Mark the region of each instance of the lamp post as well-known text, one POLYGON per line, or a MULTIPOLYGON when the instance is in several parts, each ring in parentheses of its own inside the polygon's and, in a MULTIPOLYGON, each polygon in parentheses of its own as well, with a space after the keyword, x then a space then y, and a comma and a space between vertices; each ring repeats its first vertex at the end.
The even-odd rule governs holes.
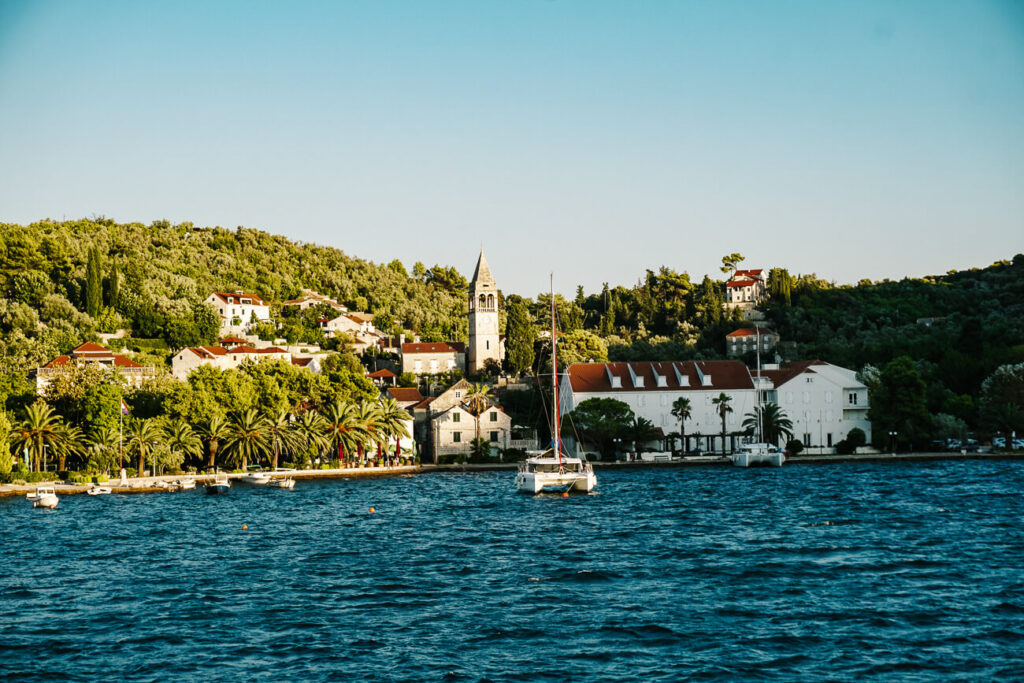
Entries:
POLYGON ((889 433, 891 444, 891 454, 894 458, 895 454, 896 440, 897 432, 895 431, 889 431, 889 433))

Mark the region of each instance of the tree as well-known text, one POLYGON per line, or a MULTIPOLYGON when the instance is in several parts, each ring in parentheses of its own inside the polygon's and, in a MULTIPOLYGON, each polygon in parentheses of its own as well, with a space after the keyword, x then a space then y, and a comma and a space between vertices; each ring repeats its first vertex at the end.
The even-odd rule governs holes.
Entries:
POLYGON ((466 401, 470 404, 472 413, 475 418, 476 432, 475 439, 480 440, 480 416, 486 410, 491 398, 489 385, 479 383, 474 383, 466 395, 466 401))
POLYGON ((788 439, 792 437, 792 422, 776 403, 767 403, 746 414, 742 427, 748 435, 758 436, 762 442, 777 445, 780 439, 784 438, 788 439))
POLYGON ((643 452, 644 444, 656 438, 658 433, 652 422, 648 419, 643 417, 637 416, 629 426, 626 431, 627 438, 633 443, 634 450, 638 456, 643 452))
POLYGON ((692 410, 690 399, 685 397, 679 397, 673 401, 671 413, 680 423, 680 434, 683 441, 683 449, 684 453, 688 451, 688 447, 686 435, 685 424, 686 420, 691 418, 692 410))
POLYGON ((11 439, 16 448, 26 451, 33 464, 34 471, 41 471, 43 458, 47 450, 53 448, 59 438, 59 429, 60 419, 47 404, 40 400, 26 408, 26 418, 14 428, 11 439))
POLYGON ((336 450, 338 457, 343 463, 347 463, 356 446, 364 441, 365 436, 356 404, 338 401, 330 406, 325 417, 326 425, 325 431, 328 443, 336 450))
POLYGON ((212 468, 216 466, 217 458, 220 445, 226 441, 231 435, 231 428, 224 416, 220 414, 213 414, 205 424, 200 427, 200 433, 205 439, 207 443, 208 456, 207 467, 212 468))
POLYGON ((512 371, 518 374, 531 367, 535 361, 534 343, 536 339, 536 334, 527 307, 519 296, 510 297, 507 308, 506 337, 506 344, 508 361, 512 371))
POLYGON ((88 437, 88 449, 89 457, 86 465, 91 471, 109 473, 118 459, 120 451, 121 437, 118 427, 100 426, 92 431, 88 437))
POLYGON ((83 432, 76 426, 61 421, 56 427, 57 437, 54 443, 54 452, 58 460, 58 471, 65 471, 67 463, 69 458, 83 460, 86 452, 86 442, 83 432))
POLYGON ((730 404, 732 398, 722 391, 719 396, 712 399, 712 403, 717 407, 717 411, 721 419, 722 427, 722 450, 725 454, 727 445, 727 435, 726 418, 727 414, 733 412, 733 410, 730 404))
POLYGON ((121 276, 116 262, 112 262, 110 268, 108 277, 107 298, 107 304, 112 310, 118 307, 120 295, 120 284, 121 276))
POLYGON ((162 431, 156 419, 132 418, 129 427, 129 438, 127 446, 130 453, 135 453, 138 458, 137 476, 145 476, 146 461, 163 441, 162 431))
POLYGON ((384 439, 394 438, 396 443, 396 455, 400 439, 409 437, 408 423, 411 418, 409 412, 399 406, 393 398, 388 397, 381 401, 379 423, 381 433, 384 439))
POLYGON ((357 447, 367 446, 371 444, 379 443, 382 436, 381 429, 381 419, 382 413, 378 403, 371 401, 362 401, 356 405, 356 420, 359 432, 363 437, 357 442, 357 447))
POLYGON ((979 406, 983 420, 992 430, 1007 435, 1022 426, 1020 416, 1024 410, 1024 363, 1000 365, 982 384, 979 402, 979 406))
POLYGON ((769 272, 767 283, 767 289, 769 295, 773 301, 789 306, 791 303, 791 293, 793 285, 793 279, 786 269, 782 268, 772 268, 769 272))
POLYGON ((11 425, 6 412, 0 409, 0 477, 7 475, 12 471, 13 463, 13 459, 11 455, 10 447, 11 425))
POLYGON ((315 410, 310 410, 302 413, 299 417, 296 429, 296 447, 312 459, 313 453, 320 454, 329 442, 327 435, 328 427, 327 421, 315 410))
POLYGON ((93 317, 98 317, 102 306, 102 268, 99 249, 94 246, 89 251, 86 274, 85 295, 86 312, 93 317))
POLYGON ((228 457, 229 462, 237 464, 243 470, 247 469, 248 461, 261 462, 263 457, 269 453, 271 445, 267 427, 267 420, 256 409, 250 409, 243 412, 235 414, 230 422, 230 432, 225 445, 225 453, 228 457))
POLYGON ((877 386, 870 396, 869 417, 876 446, 887 444, 890 432, 896 432, 898 444, 919 442, 928 437, 930 426, 930 420, 925 401, 925 385, 910 356, 903 355, 887 363, 880 373, 877 386))
POLYGON ((623 438, 634 419, 634 413, 626 403, 610 398, 591 398, 581 402, 569 416, 582 438, 593 444, 597 447, 603 458, 608 458, 614 455, 616 439, 623 438))
POLYGON ((164 442, 173 456, 180 457, 184 461, 194 458, 200 458, 202 453, 202 441, 189 424, 181 418, 175 418, 164 422, 164 442))
POLYGON ((732 253, 722 257, 722 264, 721 271, 726 274, 729 274, 737 269, 740 263, 746 259, 739 253, 732 253))
POLYGON ((287 409, 279 409, 266 416, 266 427, 271 449, 271 469, 277 469, 280 455, 284 450, 291 450, 297 442, 296 435, 291 422, 292 417, 287 409))

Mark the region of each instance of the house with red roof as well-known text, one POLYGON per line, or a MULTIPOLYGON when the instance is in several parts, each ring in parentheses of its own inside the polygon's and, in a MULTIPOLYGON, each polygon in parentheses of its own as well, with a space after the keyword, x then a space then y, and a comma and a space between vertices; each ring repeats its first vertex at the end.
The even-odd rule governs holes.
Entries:
POLYGON ((559 380, 559 403, 562 414, 569 414, 584 401, 593 398, 612 398, 623 402, 630 407, 636 417, 646 418, 665 435, 680 431, 680 421, 671 413, 674 400, 684 396, 690 400, 691 414, 685 425, 688 437, 697 437, 695 447, 707 451, 721 451, 722 421, 713 399, 724 393, 729 397, 732 410, 726 417, 726 431, 730 435, 725 450, 733 449, 745 415, 753 411, 756 401, 753 379, 746 365, 738 361, 666 361, 650 362, 583 363, 570 365, 559 380))
POLYGON ((759 346, 761 354, 767 354, 774 350, 779 341, 779 335, 767 328, 740 328, 726 335, 726 351, 728 356, 737 357, 751 351, 757 351, 759 346))
POLYGON ((726 283, 725 301, 724 305, 727 310, 732 308, 751 309, 756 307, 759 303, 767 298, 767 272, 762 269, 737 269, 726 283))
POLYGON ((257 295, 239 290, 229 292, 213 292, 205 301, 214 307, 221 319, 221 334, 244 334, 252 323, 270 320, 270 308, 266 301, 257 295))
MULTIPOLYGON (((383 368, 368 374, 367 376, 376 386, 380 388, 389 386, 394 387, 397 383, 397 375, 389 369, 383 368)), ((417 401, 422 400, 422 396, 417 401)))
POLYGON ((406 342, 401 345, 401 368, 403 373, 410 372, 417 375, 426 374, 437 374, 454 370, 465 371, 465 345, 461 343, 435 342, 406 342))
POLYGON ((347 311, 346 307, 340 304, 335 300, 319 293, 313 290, 303 289, 303 295, 296 299, 288 300, 283 303, 283 308, 295 308, 301 311, 319 305, 327 305, 338 311, 343 312, 347 311))
POLYGON ((287 351, 278 347, 255 348, 246 344, 242 344, 228 348, 221 346, 209 346, 187 347, 178 352, 172 359, 172 374, 175 378, 183 380, 196 368, 205 365, 216 367, 223 370, 237 367, 244 362, 258 362, 262 360, 279 360, 291 363, 293 358, 287 351))
MULTIPOLYGON (((768 364, 762 367, 760 385, 764 401, 776 403, 792 422, 794 438, 801 440, 808 452, 830 453, 835 445, 845 439, 851 429, 858 428, 865 432, 868 444, 871 440, 871 424, 868 418, 869 404, 867 386, 858 380, 854 371, 819 360, 812 360, 781 364, 768 364)), ((755 379, 759 375, 754 371, 755 379)))
POLYGON ((37 393, 43 394, 46 388, 55 377, 77 366, 92 364, 115 371, 131 386, 138 386, 145 380, 156 376, 155 368, 141 365, 124 355, 114 353, 109 349, 93 342, 87 342, 74 349, 67 355, 58 356, 42 367, 36 369, 36 377, 37 393))

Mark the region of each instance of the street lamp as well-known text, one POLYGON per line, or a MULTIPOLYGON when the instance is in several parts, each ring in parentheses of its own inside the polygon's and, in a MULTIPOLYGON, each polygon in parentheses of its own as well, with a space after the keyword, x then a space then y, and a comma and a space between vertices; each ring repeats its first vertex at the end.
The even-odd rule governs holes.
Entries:
POLYGON ((895 451, 897 431, 889 431, 889 433, 891 444, 891 452, 892 456, 895 456, 895 451))

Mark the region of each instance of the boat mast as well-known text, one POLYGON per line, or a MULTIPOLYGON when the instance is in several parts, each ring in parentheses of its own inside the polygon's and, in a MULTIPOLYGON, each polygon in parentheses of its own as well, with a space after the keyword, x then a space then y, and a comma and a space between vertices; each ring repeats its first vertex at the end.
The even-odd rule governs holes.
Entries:
POLYGON ((755 384, 757 424, 757 429, 758 443, 763 443, 762 424, 763 426, 763 415, 761 405, 761 392, 760 388, 762 372, 760 358, 760 349, 759 326, 755 322, 756 340, 757 376, 757 380, 755 384))
POLYGON ((553 392, 552 412, 554 444, 555 455, 558 459, 561 468, 559 404, 559 396, 557 378, 557 345, 555 325, 555 317, 556 313, 555 302, 553 287, 553 272, 550 276, 551 282, 551 328, 552 350, 552 370, 553 392))

